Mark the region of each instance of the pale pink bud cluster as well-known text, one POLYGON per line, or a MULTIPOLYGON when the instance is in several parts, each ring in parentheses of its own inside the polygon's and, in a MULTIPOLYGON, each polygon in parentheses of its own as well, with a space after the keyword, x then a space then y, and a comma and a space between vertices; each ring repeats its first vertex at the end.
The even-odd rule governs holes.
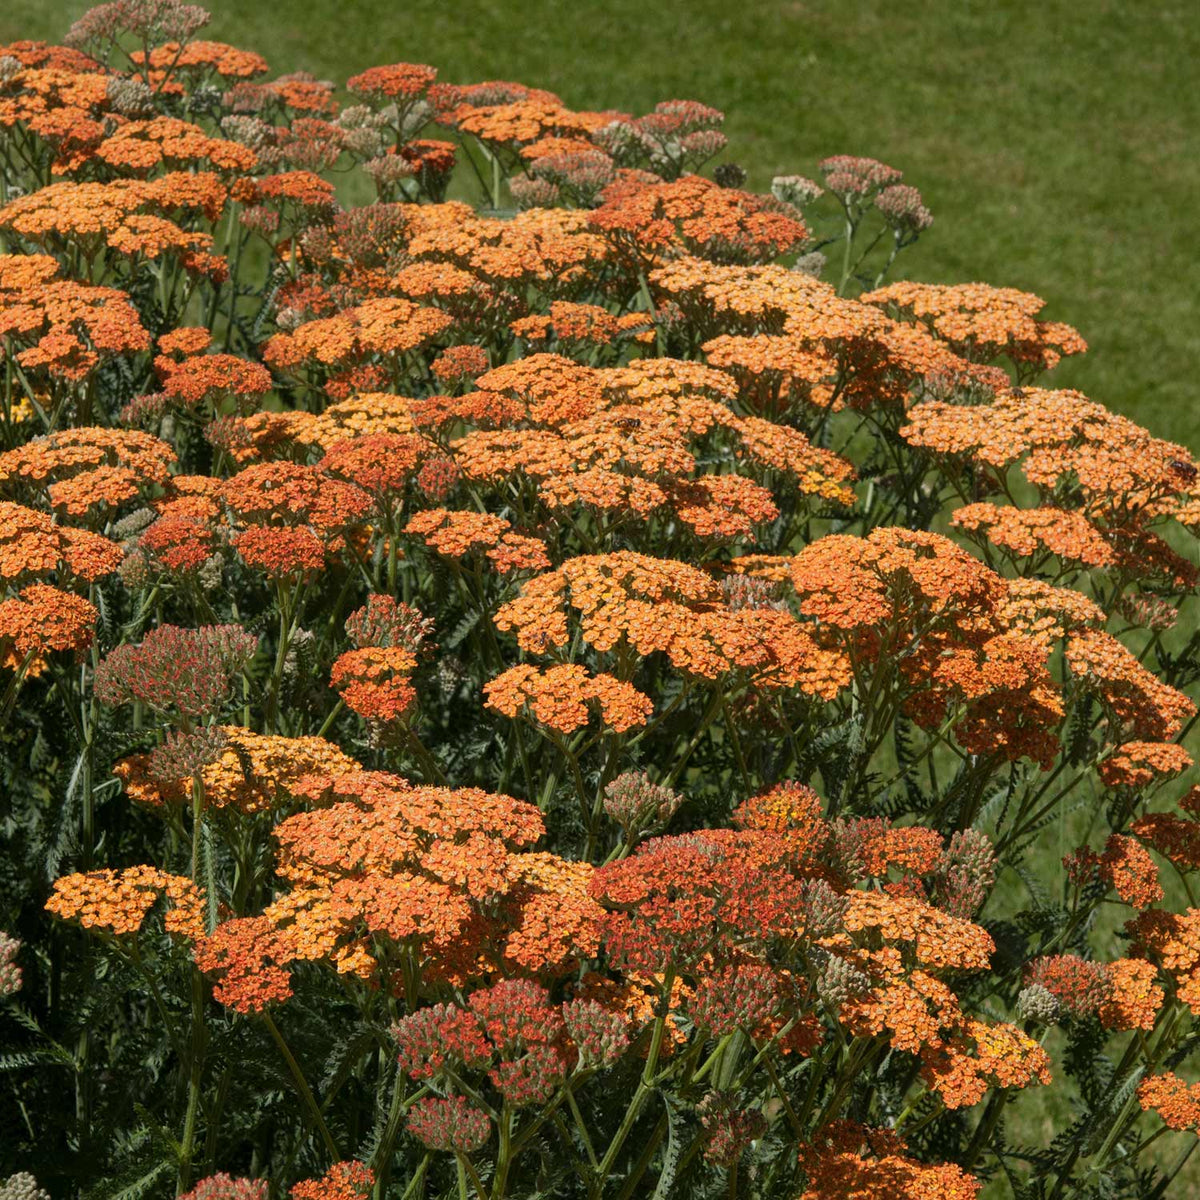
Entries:
POLYGON ((805 937, 812 941, 832 936, 841 931, 844 918, 849 906, 848 898, 836 892, 824 879, 809 879, 801 882, 801 908, 805 937))
POLYGON ((216 761, 221 757, 228 740, 224 731, 219 726, 202 726, 190 732, 168 731, 163 743, 151 752, 148 765, 151 776, 163 783, 171 783, 200 774, 206 766, 216 761))
POLYGON ((266 1180, 253 1180, 246 1178, 234 1177, 223 1171, 199 1180, 191 1190, 180 1196, 178 1200, 267 1200, 268 1184, 266 1180))
POLYGON ((413 177, 416 173, 416 168, 401 156, 384 154, 372 157, 363 162, 363 169, 379 188, 386 189, 394 186, 404 180, 413 177))
POLYGON ((836 955, 831 955, 823 967, 817 981, 817 992, 823 1002, 830 1011, 836 1013, 845 1005, 863 996, 870 988, 871 982, 868 976, 853 963, 836 955))
POLYGON ((767 1122, 762 1112, 756 1109, 747 1109, 738 1105, 731 1095, 712 1091, 700 1101, 696 1110, 707 1137, 704 1153, 705 1159, 719 1166, 730 1167, 737 1162, 746 1149, 766 1132, 767 1122))
POLYGON ((189 717, 198 717, 216 712, 228 696, 234 680, 254 656, 259 640, 240 626, 231 624, 188 629, 165 624, 149 632, 141 644, 118 646, 97 668, 95 685, 97 698, 111 707, 138 700, 159 713, 174 710, 189 717))
POLYGON ((616 178, 614 161, 602 151, 597 151, 545 156, 533 163, 530 169, 531 174, 535 180, 549 182, 568 194, 575 203, 581 206, 590 206, 596 203, 600 193, 616 178))
POLYGON ((22 981, 22 969, 15 963, 15 958, 22 942, 0 930, 0 998, 11 996, 21 989, 22 981))
POLYGON ((552 180, 535 178, 514 178, 509 181, 510 192, 518 209, 525 210, 540 208, 550 208, 556 206, 560 198, 560 189, 552 180))
POLYGON ((781 998, 778 973, 766 964, 748 963, 712 971, 702 977, 688 1003, 688 1014, 695 1025, 719 1039, 740 1029, 752 1034, 768 1025, 779 1009, 781 998))
POLYGON ((631 837, 653 828, 665 826, 674 815, 683 800, 677 792, 663 785, 653 784, 643 772, 626 772, 610 782, 604 791, 604 809, 607 815, 631 837))
POLYGON ((396 647, 406 650, 416 658, 437 648, 433 638, 435 623, 416 608, 387 595, 370 594, 366 605, 352 612, 345 622, 346 631, 355 648, 374 647, 396 647))
POLYGON ((996 877, 996 856, 989 838, 979 830, 965 829, 955 833, 941 856, 936 885, 936 902, 939 907, 955 916, 969 920, 980 909, 990 893, 996 877))
POLYGON ((578 1051, 580 1067, 610 1067, 619 1060, 630 1044, 625 1020, 618 1014, 608 1010, 594 1000, 578 999, 564 1004, 562 1011, 567 1030, 578 1051))
POLYGON ((50 1200, 49 1193, 39 1185, 35 1177, 27 1172, 19 1172, 0 1182, 0 1200, 50 1200))
POLYGON ((811 203, 824 193, 822 187, 807 177, 797 175, 775 176, 771 185, 771 194, 778 200, 800 209, 811 203))
POLYGON ((932 226, 933 218, 929 210, 923 203, 919 190, 909 185, 894 185, 886 188, 875 197, 875 206, 899 235, 910 235, 919 233, 932 226))
POLYGON ((780 585, 773 581, 746 575, 735 574, 726 576, 721 581, 721 591, 726 604, 732 611, 769 609, 779 611, 787 611, 786 602, 782 599, 780 585))
POLYGON ((872 158, 844 155, 828 157, 820 163, 820 169, 825 178, 826 186, 843 201, 865 197, 876 191, 899 183, 902 178, 902 172, 872 158))
POLYGON ((116 0, 91 8, 72 25, 64 41, 68 46, 104 49, 125 35, 143 44, 156 45, 166 42, 185 42, 209 22, 210 16, 208 11, 196 5, 183 4, 178 0, 116 0))
POLYGON ((1129 594, 1122 597, 1118 602, 1117 608, 1120 614, 1128 620, 1155 633, 1166 632, 1175 626, 1179 618, 1179 610, 1166 599, 1148 594, 1129 594))
POLYGON ((490 1138, 491 1122, 487 1115, 459 1095, 446 1098, 426 1098, 414 1105, 408 1114, 407 1127, 409 1133, 431 1150, 467 1154, 480 1149, 490 1138))

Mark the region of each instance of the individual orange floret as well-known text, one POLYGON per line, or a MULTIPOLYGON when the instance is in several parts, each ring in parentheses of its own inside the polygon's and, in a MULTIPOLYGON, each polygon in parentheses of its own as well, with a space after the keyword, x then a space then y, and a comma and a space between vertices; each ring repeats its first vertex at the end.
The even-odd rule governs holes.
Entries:
POLYGON ((111 574, 120 566, 123 556, 122 548, 106 538, 88 531, 59 526, 45 513, 6 501, 0 501, 0 579, 12 582, 27 582, 32 577, 57 573, 90 582, 111 574))
POLYGON ((534 354, 495 368, 476 379, 476 386, 493 404, 491 421, 477 420, 476 424, 506 424, 526 420, 536 424, 555 427, 590 416, 604 406, 599 381, 594 371, 563 356, 555 354, 534 354))
POLYGON ((327 450, 339 442, 367 434, 413 434, 416 430, 412 410, 417 401, 388 393, 363 392, 331 405, 315 417, 310 414, 292 414, 306 418, 288 434, 301 445, 320 447, 327 450))
POLYGON ((105 235, 119 228, 129 214, 146 204, 153 194, 148 185, 132 180, 118 180, 111 183, 55 183, 13 200, 0 209, 0 225, 36 242, 76 238, 87 243, 89 249, 98 249, 105 235))
POLYGON ((378 503, 386 503, 403 494, 408 483, 416 477, 423 460, 436 449, 433 443, 415 434, 381 433, 366 434, 336 443, 328 449, 320 464, 324 473, 349 481, 375 497, 378 503))
POLYGON ((253 150, 239 143, 209 136, 198 126, 176 118, 157 116, 148 120, 139 120, 126 122, 96 147, 94 154, 108 165, 144 175, 162 164, 184 167, 206 162, 221 170, 235 172, 252 170, 259 160, 253 150))
POLYGON ((888 319, 872 307, 838 297, 832 285, 773 264, 753 266, 724 265, 699 258, 680 258, 654 269, 648 277, 656 299, 676 305, 688 328, 704 339, 733 333, 787 335, 809 349, 826 348, 842 359, 853 350, 866 348, 878 351, 883 336, 889 328, 888 319))
POLYGON ((231 189, 231 197, 243 205, 273 205, 281 207, 288 204, 304 209, 332 210, 336 202, 334 186, 328 181, 311 170, 300 169, 254 177, 244 176, 235 181, 231 189))
POLYGON ((214 243, 211 235, 200 232, 189 233, 181 229, 175 222, 153 214, 131 214, 107 239, 108 248, 119 253, 153 260, 165 254, 175 254, 186 269, 221 282, 227 277, 228 265, 224 257, 210 253, 214 243))
POLYGON ((534 805, 473 789, 415 787, 397 776, 371 772, 350 776, 313 776, 299 784, 299 792, 321 808, 289 818, 275 829, 282 848, 278 873, 293 886, 272 905, 267 914, 289 936, 293 958, 330 961, 341 971, 369 976, 375 962, 360 940, 362 928, 395 941, 418 940, 423 947, 425 977, 460 983, 497 969, 561 973, 596 953, 602 911, 586 897, 589 865, 565 862, 553 855, 515 853, 545 832, 541 817, 534 805))
POLYGON ((399 720, 407 714, 416 701, 416 692, 409 677, 417 662, 410 652, 400 647, 365 647, 345 652, 336 659, 331 668, 331 686, 340 693, 347 707, 367 720, 387 723, 399 720))
POLYGON ((227 454, 234 463, 241 466, 278 457, 291 457, 302 446, 319 419, 311 413, 293 410, 284 412, 262 411, 245 416, 220 416, 205 428, 205 436, 210 443, 227 454))
POLYGON ((686 564, 625 552, 608 555, 575 557, 557 570, 541 576, 525 585, 519 598, 501 607, 495 617, 498 629, 516 631, 520 647, 530 653, 543 653, 550 647, 567 643, 566 605, 581 613, 589 642, 601 652, 613 648, 624 633, 620 620, 630 611, 650 617, 654 608, 669 600, 685 603, 717 601, 719 593, 715 581, 702 571, 686 564))
POLYGON ((874 954, 867 966, 883 969, 881 977, 868 982, 869 989, 866 994, 839 1000, 836 1010, 838 1019, 853 1035, 871 1037, 886 1035, 893 1048, 916 1054, 924 1050, 939 1052, 943 1045, 943 1035, 961 1024, 962 1015, 954 994, 948 986, 925 971, 913 970, 907 978, 898 972, 899 953, 885 951, 874 954))
POLYGON ((193 169, 168 172, 151 180, 141 181, 140 188, 147 206, 168 215, 176 213, 199 216, 213 222, 221 215, 228 197, 227 186, 220 176, 210 171, 198 171, 193 169))
POLYGON ((211 331, 202 327, 178 327, 159 336, 156 343, 161 355, 170 356, 173 361, 179 361, 186 357, 202 353, 211 345, 212 339, 211 331))
POLYGON ((441 555, 451 558, 460 558, 481 549, 485 550, 487 557, 502 574, 528 570, 542 570, 551 566, 545 544, 539 539, 513 533, 511 523, 504 518, 485 513, 431 509, 416 513, 405 527, 404 532, 422 537, 425 544, 441 555))
POLYGON ((831 849, 833 858, 848 878, 857 881, 873 878, 886 879, 892 866, 917 875, 928 875, 938 867, 944 848, 944 840, 937 831, 918 825, 895 827, 884 818, 860 818, 848 820, 838 818, 830 823, 831 849))
POLYGON ((691 480, 676 482, 670 490, 673 506, 679 518, 697 537, 721 539, 751 538, 756 528, 775 520, 780 513, 769 490, 743 475, 731 474, 703 474, 691 480))
POLYGON ((0 56, 11 57, 25 67, 40 67, 68 73, 89 73, 97 71, 99 65, 94 58, 73 46, 50 45, 43 41, 23 39, 4 45, 0 45, 0 56))
POLYGON ((96 608, 87 600, 43 583, 33 583, 14 596, 0 601, 0 666, 14 669, 23 668, 30 674, 38 674, 44 667, 44 655, 57 651, 81 651, 91 644, 98 615, 96 608))
POLYGON ((955 724, 954 735, 959 744, 974 754, 998 753, 1011 761, 1028 756, 1048 771, 1060 747, 1056 731, 1066 712, 1059 686, 1050 672, 1046 645, 1032 638, 1006 633, 990 637, 972 636, 969 627, 954 634, 957 645, 944 645, 936 636, 917 646, 902 672, 918 690, 906 700, 905 711, 926 729, 943 721, 951 705, 964 704, 961 717, 955 724), (932 686, 920 689, 927 679, 932 686))
POLYGON ((810 406, 822 410, 837 411, 845 405, 836 388, 839 365, 836 355, 823 346, 811 347, 797 337, 759 333, 750 335, 722 334, 705 342, 702 347, 708 363, 729 373, 737 382, 745 403, 754 413, 776 419, 802 406, 810 406))
POLYGON ((893 1200, 975 1200, 983 1184, 954 1163, 924 1164, 904 1153, 905 1145, 895 1132, 884 1129, 868 1129, 843 1120, 824 1127, 813 1141, 800 1147, 800 1160, 808 1184, 798 1200, 866 1200, 877 1197, 893 1200))
POLYGON ((756 417, 731 418, 725 422, 740 442, 740 458, 786 476, 802 496, 814 496, 846 506, 854 505, 856 498, 852 486, 855 479, 855 469, 845 458, 815 445, 798 430, 756 417))
POLYGON ((820 798, 809 786, 786 781, 743 802, 732 811, 732 822, 737 827, 759 831, 780 838, 786 846, 789 859, 797 865, 810 865, 830 837, 830 828, 823 816, 820 798))
POLYGON ((194 940, 204 935, 203 894, 188 878, 169 874, 149 866, 136 866, 119 871, 104 870, 69 875, 55 881, 53 893, 44 908, 62 920, 78 920, 83 927, 122 936, 139 932, 151 908, 164 895, 170 904, 163 918, 166 931, 194 940))
POLYGON ((1145 909, 1125 925, 1134 943, 1131 953, 1156 961, 1174 980, 1176 998, 1189 1007, 1193 1013, 1200 1013, 1200 909, 1189 908, 1182 914, 1156 909, 1145 909))
POLYGON ((728 672, 743 670, 764 688, 795 688, 831 699, 851 678, 845 655, 827 648, 812 630, 787 613, 771 609, 731 608, 721 603, 720 591, 712 577, 684 563, 622 551, 615 554, 578 557, 524 585, 520 596, 499 608, 494 619, 499 629, 515 632, 520 646, 529 653, 545 653, 549 647, 565 645, 569 637, 568 615, 577 612, 584 640, 599 652, 610 652, 624 641, 643 656, 662 651, 676 668, 697 677, 713 680, 728 672))
POLYGON ((574 664, 564 664, 544 669, 528 664, 518 664, 485 685, 486 707, 515 719, 527 710, 535 721, 566 735, 586 726, 589 720, 588 704, 593 701, 598 705, 602 722, 620 734, 644 725, 653 712, 653 701, 631 685, 606 674, 591 675, 584 667, 574 664))
MULTIPOLYGON (((288 804, 293 785, 306 776, 335 773, 348 776, 360 770, 359 765, 332 743, 318 737, 291 738, 258 734, 236 726, 221 727, 225 741, 218 758, 201 769, 206 805, 218 808, 230 808, 248 815, 288 804)), ((191 778, 164 780, 152 773, 150 754, 138 754, 121 759, 112 770, 131 799, 151 807, 191 802, 191 778)))
POLYGON ((139 549, 148 553, 152 562, 159 564, 169 572, 196 572, 216 554, 218 544, 216 531, 205 523, 184 515, 166 515, 158 519, 142 533, 138 540, 139 549))
POLYGON ((617 315, 598 305, 555 300, 551 304, 548 313, 526 316, 510 323, 512 332, 532 345, 542 345, 554 341, 576 352, 600 346, 609 346, 629 338, 636 341, 653 340, 652 321, 647 315, 639 313, 617 315))
MULTIPOLYGON (((549 297, 576 298, 581 283, 603 267, 612 254, 601 237, 588 231, 586 213, 557 208, 525 211, 510 219, 478 218, 466 205, 455 203, 406 207, 411 229, 408 253, 415 259, 449 261, 500 287, 519 288, 535 287, 549 297)), ((505 323, 517 314, 507 305, 500 314, 505 323)))
POLYGON ((1143 788, 1154 781, 1168 779, 1187 771, 1193 764, 1193 759, 1183 746, 1172 742, 1143 742, 1131 741, 1124 744, 1099 765, 1098 774, 1107 787, 1143 788))
POLYGON ((458 129, 489 143, 518 146, 535 142, 549 136, 585 136, 595 124, 587 115, 571 111, 555 99, 542 99, 526 97, 506 103, 492 104, 460 110, 454 122, 458 129))
POLYGON ((489 370, 488 352, 484 347, 471 345, 450 346, 430 363, 430 370, 435 377, 444 383, 463 382, 474 380, 489 370))
POLYGON ((284 75, 263 85, 239 84, 227 95, 227 103, 232 102, 235 109, 245 97, 251 102, 247 105, 251 111, 256 111, 266 100, 271 100, 287 109, 303 113, 316 113, 331 117, 337 114, 339 105, 333 94, 333 85, 327 81, 318 80, 309 73, 300 71, 284 75))
POLYGON ((504 957, 522 971, 558 974, 578 968, 580 962, 595 957, 599 950, 605 911, 590 895, 589 886, 595 869, 590 863, 571 861, 547 852, 527 852, 511 856, 510 871, 516 881, 511 894, 511 929, 504 941, 504 957))
POLYGON ((1083 630, 1067 639, 1066 658, 1072 672, 1084 686, 1097 695, 1119 721, 1131 728, 1138 738, 1163 742, 1178 736, 1185 723, 1196 712, 1196 706, 1186 695, 1164 683, 1142 666, 1137 657, 1112 635, 1100 630, 1083 630))
POLYGON ((1090 599, 1073 590, 1052 586, 1039 578, 1007 579, 1008 594, 998 605, 997 616, 1004 627, 1037 643, 1048 651, 1056 641, 1077 630, 1103 625, 1107 619, 1104 611, 1090 599))
POLYGON ((971 922, 955 917, 921 900, 891 896, 882 892, 851 890, 847 895, 849 906, 843 919, 846 929, 852 932, 872 930, 885 941, 911 944, 919 964, 939 969, 982 970, 987 968, 996 946, 987 931, 971 922))
POLYGON ((1076 562, 1088 567, 1105 567, 1114 561, 1114 551, 1099 530, 1080 513, 1054 508, 1017 509, 980 502, 959 508, 950 516, 952 525, 981 535, 982 540, 1011 551, 1017 556, 1054 555, 1065 561, 1076 562))
POLYGON ((983 284, 939 285, 902 280, 861 296, 862 302, 890 309, 921 322, 962 356, 984 362, 1003 355, 1011 360, 1023 378, 1054 367, 1065 356, 1083 353, 1088 348, 1082 337, 1068 325, 1036 320, 1037 313, 1045 306, 1040 297, 1011 288, 999 288, 983 284))

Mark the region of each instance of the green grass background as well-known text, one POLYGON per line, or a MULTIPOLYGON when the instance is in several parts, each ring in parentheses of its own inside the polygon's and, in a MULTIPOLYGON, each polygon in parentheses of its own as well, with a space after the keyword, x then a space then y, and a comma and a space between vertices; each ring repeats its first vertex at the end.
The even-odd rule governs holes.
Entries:
MULTIPOLYGON (((557 0, 314 0, 273 4, 260 0, 210 0, 214 18, 206 35, 260 51, 277 72, 305 69, 338 82, 369 65, 397 61, 429 61, 451 83, 510 78, 556 90, 571 106, 644 111, 663 98, 694 98, 725 109, 732 156, 761 189, 777 173, 815 174, 820 157, 839 152, 873 155, 902 168, 936 215, 933 229, 900 263, 900 274, 940 282, 984 281, 1032 290, 1047 299, 1049 316, 1077 325, 1092 346, 1086 358, 1064 364, 1053 376, 1170 438, 1200 450, 1197 401, 1200 157, 1200 4, 1193 0, 930 0, 908 5, 889 0, 615 0, 597 3, 557 0)), ((79 0, 8 0, 0 6, 0 42, 22 37, 58 39, 86 6, 79 0)))

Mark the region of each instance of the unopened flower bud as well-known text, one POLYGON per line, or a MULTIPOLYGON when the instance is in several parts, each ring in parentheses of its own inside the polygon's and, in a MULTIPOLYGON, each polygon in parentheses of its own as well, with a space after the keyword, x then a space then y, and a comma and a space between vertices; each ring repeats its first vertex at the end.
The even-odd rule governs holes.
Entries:
MULTIPOLYGON (((0 930, 0 998, 13 995, 20 990, 22 983, 22 971, 15 961, 15 957, 21 946, 21 941, 0 930)), ((0 1188, 0 1196, 4 1190, 0 1188)))
POLYGON ((1062 1011, 1062 1007, 1057 998, 1046 987, 1035 983, 1024 987, 1018 995, 1016 1005, 1017 1011, 1022 1019, 1044 1025, 1052 1025, 1056 1023, 1062 1011))
POLYGON ((643 772, 626 772, 610 782, 605 788, 604 809, 607 815, 631 837, 650 828, 666 825, 682 803, 682 797, 670 788, 652 783, 643 772))
POLYGON ((836 955, 831 955, 817 980, 817 993, 828 1009, 835 1012, 845 1005, 863 996, 870 988, 870 981, 867 975, 851 962, 836 955))

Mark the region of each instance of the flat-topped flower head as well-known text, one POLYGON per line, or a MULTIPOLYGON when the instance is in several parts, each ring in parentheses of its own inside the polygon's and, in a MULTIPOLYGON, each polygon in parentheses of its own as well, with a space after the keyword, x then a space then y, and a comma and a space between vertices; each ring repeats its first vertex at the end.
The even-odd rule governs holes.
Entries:
POLYGON ((138 933, 149 913, 162 896, 169 902, 163 920, 164 930, 193 940, 204 935, 203 894, 188 878, 165 873, 151 866, 136 866, 119 871, 103 870, 68 875, 55 881, 53 894, 46 904, 46 910, 63 920, 77 920, 85 929, 95 929, 119 937, 138 933))

